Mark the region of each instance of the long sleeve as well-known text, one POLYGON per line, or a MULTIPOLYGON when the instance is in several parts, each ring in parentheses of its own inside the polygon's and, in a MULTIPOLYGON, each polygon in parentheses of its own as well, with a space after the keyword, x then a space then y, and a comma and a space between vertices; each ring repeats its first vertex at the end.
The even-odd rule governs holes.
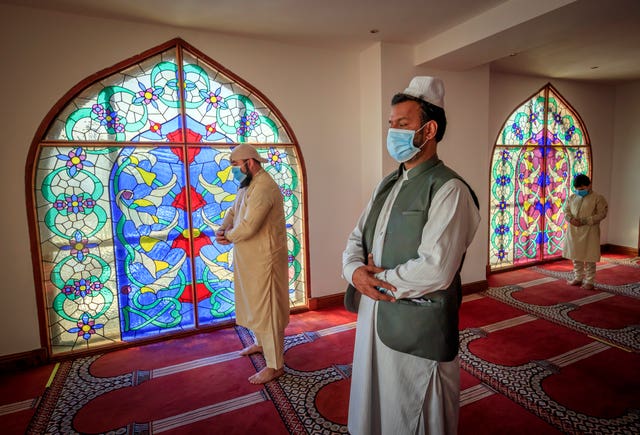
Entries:
POLYGON ((592 192, 592 194, 596 195, 595 202, 595 207, 594 214, 585 218, 584 220, 586 225, 597 225, 607 216, 608 210, 608 206, 607 202, 603 196, 599 194, 592 192))
MULTIPOLYGON (((593 192, 584 197, 580 197, 576 195, 571 195, 567 201, 564 209, 573 213, 565 216, 570 216, 580 220, 582 224, 577 226, 569 224, 566 230, 563 248, 563 257, 573 260, 594 262, 600 260, 600 232, 599 223, 607 216, 607 203, 603 196, 593 192)), ((565 220, 570 221, 569 217, 565 220)))
POLYGON ((231 242, 236 243, 247 239, 256 234, 263 223, 267 215, 273 206, 272 193, 269 191, 268 186, 261 183, 256 179, 254 179, 255 186, 253 188, 249 187, 244 197, 244 201, 245 205, 242 216, 235 216, 234 225, 231 229, 225 232, 225 237, 231 242))
POLYGON ((569 196, 565 202, 563 209, 564 214, 565 216, 565 220, 568 222, 572 220, 575 216, 572 214, 571 209, 571 203, 575 194, 574 196, 573 194, 569 196))
POLYGON ((374 194, 361 215, 355 227, 348 237, 347 244, 343 254, 343 278, 353 285, 352 278, 354 271, 360 267, 365 265, 365 261, 362 240, 362 236, 363 228, 372 205, 374 194))
MULTIPOLYGON (((223 221, 219 229, 223 230, 227 231, 226 230, 230 229, 233 225, 234 218, 235 214, 235 210, 236 204, 234 203, 226 210, 225 215, 223 221)), ((240 197, 240 192, 237 197, 236 201, 238 201, 240 197)))
POLYGON ((434 196, 430 207, 429 218, 423 230, 421 241, 418 250, 418 257, 385 272, 378 274, 378 277, 394 285, 397 289, 395 296, 399 298, 415 298, 448 287, 452 281, 459 267, 466 249, 472 241, 480 221, 480 216, 467 187, 461 180, 453 179, 444 184, 434 196))

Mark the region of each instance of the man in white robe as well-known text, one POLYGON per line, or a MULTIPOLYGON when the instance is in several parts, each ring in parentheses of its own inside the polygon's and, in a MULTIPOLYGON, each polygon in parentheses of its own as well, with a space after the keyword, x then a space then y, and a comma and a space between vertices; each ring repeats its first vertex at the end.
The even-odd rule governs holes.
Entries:
MULTIPOLYGON (((349 238, 343 256, 343 275, 360 293, 349 406, 348 427, 352 435, 457 434, 459 402, 459 361, 457 355, 452 361, 440 362, 396 351, 382 343, 376 331, 378 301, 419 298, 435 291, 448 288, 459 272, 466 250, 473 238, 480 220, 474 197, 466 183, 457 176, 443 183, 430 200, 427 223, 413 235, 420 242, 415 257, 392 268, 379 267, 386 244, 392 244, 394 233, 404 227, 389 229, 388 225, 402 191, 417 171, 429 171, 443 164, 437 158, 437 144, 442 138, 446 125, 444 113, 444 86, 440 79, 429 77, 416 77, 404 92, 395 96, 392 102, 387 145, 390 155, 400 163, 399 176, 392 186, 375 222, 372 245, 364 248, 363 234, 374 200, 381 189, 379 185, 349 238), (405 133, 409 135, 409 144, 403 137, 405 133)), ((410 219, 414 211, 401 211, 403 217, 410 219)))
POLYGON ((241 144, 233 149, 230 157, 234 176, 241 184, 234 204, 227 211, 222 224, 216 233, 217 242, 223 244, 234 243, 234 285, 236 316, 236 323, 253 331, 257 342, 239 352, 244 356, 260 352, 264 353, 266 368, 248 378, 252 384, 264 384, 284 374, 284 332, 289 320, 288 269, 288 250, 282 193, 273 179, 262 168, 260 162, 266 162, 253 147, 247 144, 241 144))
POLYGON ((576 193, 569 196, 564 207, 565 219, 568 223, 563 250, 563 257, 573 260, 574 278, 568 281, 570 285, 579 285, 588 290, 593 289, 596 271, 596 262, 600 260, 600 222, 606 217, 608 209, 607 202, 603 196, 592 191, 590 178, 582 173, 575 177, 573 183, 576 193))

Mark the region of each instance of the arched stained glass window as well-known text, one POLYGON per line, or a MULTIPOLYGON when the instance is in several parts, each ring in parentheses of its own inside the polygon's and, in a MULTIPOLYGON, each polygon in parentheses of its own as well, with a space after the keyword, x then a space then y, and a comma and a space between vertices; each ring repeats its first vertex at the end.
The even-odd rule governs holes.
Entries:
POLYGON ((566 224, 562 209, 577 174, 591 174, 591 151, 587 131, 579 116, 549 83, 509 115, 500 132, 494 147, 491 166, 489 260, 491 270, 534 263, 561 256, 566 224))
POLYGON ((92 77, 69 92, 43 122, 44 137, 37 137, 32 148, 33 174, 31 190, 37 236, 41 318, 46 320, 47 346, 53 354, 81 351, 210 326, 233 320, 235 313, 233 287, 233 247, 216 244, 214 233, 235 198, 239 183, 230 179, 230 150, 239 143, 251 143, 268 162, 262 166, 279 184, 284 200, 289 248, 290 305, 294 307, 306 305, 307 262, 303 163, 294 135, 274 105, 251 86, 181 40, 174 40, 92 77))

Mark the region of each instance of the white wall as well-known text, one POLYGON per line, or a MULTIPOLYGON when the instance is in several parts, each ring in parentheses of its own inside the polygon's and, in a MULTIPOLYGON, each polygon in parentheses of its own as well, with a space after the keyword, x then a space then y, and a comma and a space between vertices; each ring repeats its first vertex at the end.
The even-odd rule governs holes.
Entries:
POLYGON ((488 262, 488 244, 487 240, 489 211, 489 200, 490 152, 488 126, 488 119, 490 111, 489 100, 489 67, 485 66, 461 73, 443 72, 438 74, 444 79, 446 87, 445 104, 448 125, 444 138, 438 147, 438 154, 443 161, 465 179, 479 198, 481 221, 474 240, 468 249, 461 275, 463 283, 481 281, 486 278, 486 266, 488 262))
POLYGON ((638 248, 638 234, 640 223, 640 152, 640 81, 617 87, 616 96, 613 143, 613 170, 611 176, 611 186, 609 200, 609 235, 608 242, 617 245, 638 248))
MULTIPOLYGON (((383 124, 380 115, 385 105, 381 97, 380 90, 382 79, 382 43, 375 43, 360 54, 360 74, 361 92, 360 119, 361 133, 359 154, 353 164, 359 163, 361 174, 360 182, 361 194, 359 201, 355 201, 360 211, 367 204, 372 191, 383 175, 382 161, 383 155, 381 151, 383 145, 382 138, 383 124)), ((356 222, 353 222, 349 232, 354 228, 356 222)))

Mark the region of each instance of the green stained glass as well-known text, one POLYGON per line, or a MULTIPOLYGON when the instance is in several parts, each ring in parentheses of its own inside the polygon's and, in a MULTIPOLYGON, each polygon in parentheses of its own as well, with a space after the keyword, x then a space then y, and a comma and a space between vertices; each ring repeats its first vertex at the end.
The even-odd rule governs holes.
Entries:
POLYGON ((510 115, 502 128, 495 145, 492 159, 490 213, 489 262, 492 270, 527 264, 561 256, 566 224, 562 208, 571 188, 571 184, 576 174, 591 174, 591 158, 589 142, 580 118, 562 98, 552 86, 547 85, 525 102, 510 115))
POLYGON ((557 144, 577 146, 580 145, 586 145, 585 139, 580 122, 573 110, 566 105, 562 100, 551 95, 548 101, 548 110, 547 127, 552 143, 557 144))
POLYGON ((530 142, 541 135, 544 127, 544 92, 540 92, 539 94, 533 97, 513 112, 505 123, 496 143, 496 145, 523 145, 530 142))
POLYGON ((103 181, 108 179, 115 157, 115 148, 47 147, 41 149, 36 172, 36 197, 44 281, 45 304, 48 310, 51 346, 54 352, 88 349, 89 337, 96 346, 116 341, 120 334, 116 285, 113 267, 115 257, 112 243, 110 203, 109 192, 105 190, 103 181))
POLYGON ((229 151, 238 143, 254 143, 259 153, 269 161, 262 166, 279 185, 284 199, 289 251, 289 294, 291 307, 305 306, 307 298, 305 191, 298 147, 276 109, 254 89, 211 61, 190 53, 188 45, 179 40, 170 50, 165 46, 147 58, 133 60, 130 65, 88 84, 57 113, 38 149, 34 182, 34 202, 36 211, 49 345, 53 353, 71 352, 174 333, 231 320, 235 317, 232 245, 217 245, 214 233, 234 199, 239 185, 230 178, 229 151))
POLYGON ((103 79, 86 88, 63 109, 50 127, 46 136, 47 140, 86 141, 151 141, 168 140, 156 131, 157 126, 166 124, 173 120, 177 126, 179 119, 181 102, 178 90, 178 69, 175 58, 175 50, 170 50, 103 79))
POLYGON ((257 143, 290 143, 290 140, 278 117, 262 100, 257 94, 236 82, 201 59, 187 53, 184 57, 185 103, 188 110, 188 116, 186 120, 187 128, 194 130, 200 125, 205 126, 203 137, 203 142, 240 143, 246 142, 257 143))

